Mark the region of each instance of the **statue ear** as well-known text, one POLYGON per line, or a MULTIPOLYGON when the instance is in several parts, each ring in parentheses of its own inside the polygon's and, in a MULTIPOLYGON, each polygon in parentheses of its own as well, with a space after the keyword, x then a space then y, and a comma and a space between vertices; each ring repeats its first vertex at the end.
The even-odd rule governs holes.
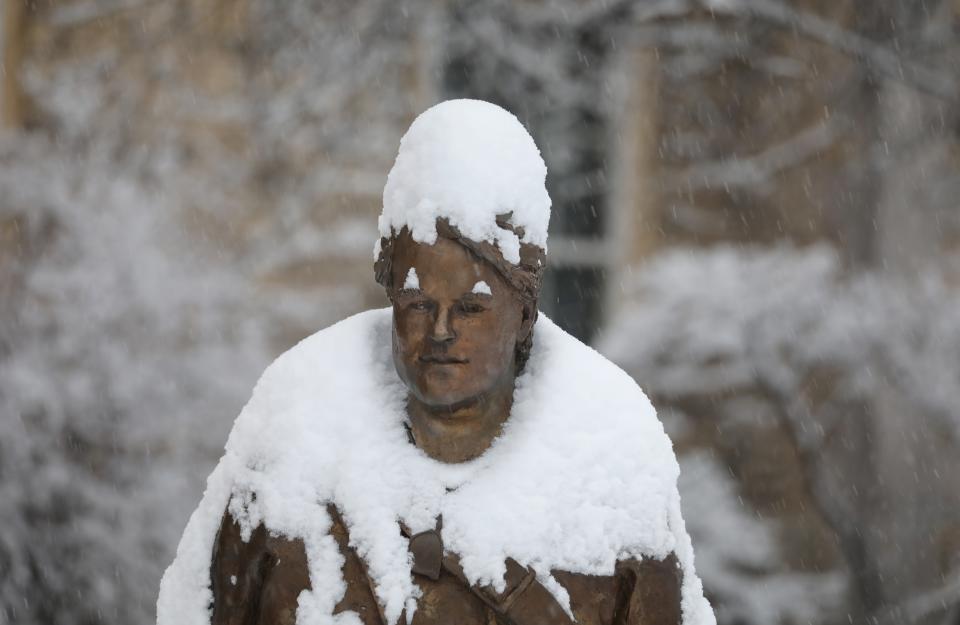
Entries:
POLYGON ((519 334, 519 338, 521 342, 527 338, 532 332, 537 315, 537 310, 536 303, 530 302, 526 302, 522 304, 522 313, 521 324, 519 334))

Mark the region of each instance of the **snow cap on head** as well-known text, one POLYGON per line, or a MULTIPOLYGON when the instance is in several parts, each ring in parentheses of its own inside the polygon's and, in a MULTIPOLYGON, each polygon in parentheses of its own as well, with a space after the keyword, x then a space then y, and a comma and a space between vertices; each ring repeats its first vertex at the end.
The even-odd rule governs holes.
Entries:
POLYGON ((437 237, 436 220, 443 217, 467 239, 495 244, 506 261, 519 264, 521 243, 534 245, 545 251, 551 202, 545 186, 546 166, 533 139, 516 117, 499 106, 479 100, 460 99, 441 102, 419 115, 401 140, 398 156, 388 176, 383 195, 383 211, 379 220, 380 237, 389 238, 406 226, 416 242, 434 244, 437 237), (509 224, 511 230, 498 225, 498 217, 509 224))

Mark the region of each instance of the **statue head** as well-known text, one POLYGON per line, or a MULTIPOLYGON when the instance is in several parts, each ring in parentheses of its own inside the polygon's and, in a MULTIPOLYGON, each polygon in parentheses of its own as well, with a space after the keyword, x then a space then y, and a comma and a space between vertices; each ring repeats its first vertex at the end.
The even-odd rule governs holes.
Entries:
POLYGON ((533 246, 523 255, 533 262, 516 265, 505 261, 494 245, 466 239, 444 220, 437 222, 438 237, 433 244, 416 242, 406 227, 395 236, 383 241, 376 269, 377 280, 383 285, 393 306, 393 357, 398 374, 416 398, 428 406, 453 408, 498 388, 512 386, 514 378, 522 371, 531 350, 543 267, 543 252, 533 246))
POLYGON ((375 273, 393 305, 393 358, 398 373, 413 397, 426 406, 453 410, 499 390, 512 389, 516 376, 522 371, 530 353, 545 260, 546 225, 549 219, 549 199, 544 184, 546 169, 532 139, 517 119, 505 110, 484 102, 459 100, 441 103, 419 116, 401 142, 400 152, 384 191, 384 212, 380 219, 380 238, 375 250, 375 273))

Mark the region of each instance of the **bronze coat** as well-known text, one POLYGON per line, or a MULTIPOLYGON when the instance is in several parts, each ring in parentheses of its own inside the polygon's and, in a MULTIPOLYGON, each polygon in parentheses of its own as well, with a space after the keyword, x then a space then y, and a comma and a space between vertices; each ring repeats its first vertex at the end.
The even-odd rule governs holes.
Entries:
MULTIPOLYGON (((304 542, 273 535, 261 525, 254 530, 248 543, 242 540, 239 526, 227 511, 224 515, 214 547, 211 569, 213 600, 212 625, 294 625, 299 593, 310 586, 304 542)), ((571 623, 547 590, 531 581, 528 571, 511 559, 507 561, 506 590, 501 595, 489 588, 470 590, 458 576, 456 558, 447 556, 436 580, 418 573, 413 576, 423 593, 411 623, 401 616, 400 625, 555 625, 571 623), (494 607, 508 609, 499 618, 494 607)), ((554 571, 554 577, 568 590, 572 611, 579 625, 679 625, 681 620, 680 601, 681 571, 674 555, 662 561, 649 559, 620 561, 613 576, 597 576, 554 571)), ((356 611, 365 625, 386 625, 363 564, 349 544, 347 527, 331 505, 332 533, 345 560, 342 571, 347 587, 334 612, 356 611)))

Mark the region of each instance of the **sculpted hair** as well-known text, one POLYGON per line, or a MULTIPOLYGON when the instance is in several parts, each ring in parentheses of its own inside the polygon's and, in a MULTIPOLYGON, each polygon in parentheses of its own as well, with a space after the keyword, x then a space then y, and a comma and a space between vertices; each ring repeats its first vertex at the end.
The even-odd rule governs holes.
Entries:
MULTIPOLYGON (((442 217, 436 223, 438 235, 455 242, 467 249, 471 254, 492 266, 519 295, 524 304, 528 306, 535 322, 538 313, 537 303, 541 287, 546 258, 543 250, 535 245, 520 243, 520 262, 516 265, 504 259, 498 247, 491 243, 483 241, 479 242, 464 237, 459 230, 442 217)), ((389 295, 393 289, 392 265, 394 245, 399 237, 409 233, 405 226, 401 231, 380 239, 380 251, 374 265, 375 280, 384 287, 389 295)), ((533 330, 516 346, 515 355, 516 368, 518 374, 522 371, 529 357, 533 341, 533 330)), ((509 223, 510 213, 497 216, 497 225, 516 234, 522 238, 524 230, 509 223)))

